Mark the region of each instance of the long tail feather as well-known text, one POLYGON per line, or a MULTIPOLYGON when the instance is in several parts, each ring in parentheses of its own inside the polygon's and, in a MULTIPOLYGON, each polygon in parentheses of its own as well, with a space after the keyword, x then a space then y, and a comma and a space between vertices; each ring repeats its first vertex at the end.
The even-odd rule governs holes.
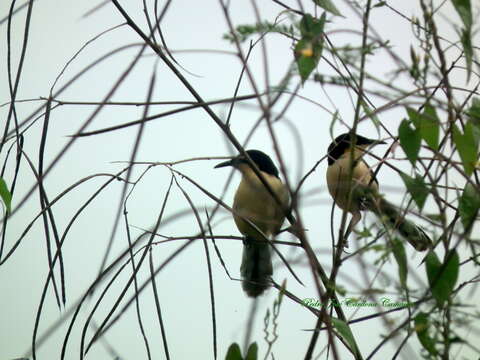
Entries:
POLYGON ((243 253, 242 262, 240 270, 243 281, 242 282, 242 287, 248 296, 253 297, 257 297, 270 287, 270 279, 273 272, 270 245, 264 241, 258 241, 250 237, 246 237, 243 253))
POLYGON ((397 207, 380 197, 376 201, 375 207, 370 209, 378 216, 386 220, 387 224, 393 228, 408 242, 418 251, 424 251, 430 248, 432 244, 432 242, 428 235, 418 226, 401 215, 397 207))

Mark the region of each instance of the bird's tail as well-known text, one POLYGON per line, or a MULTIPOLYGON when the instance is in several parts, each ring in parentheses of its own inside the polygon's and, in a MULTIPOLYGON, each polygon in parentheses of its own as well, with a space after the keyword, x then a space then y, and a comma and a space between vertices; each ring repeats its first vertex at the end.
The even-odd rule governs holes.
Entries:
POLYGON ((379 196, 372 207, 369 206, 372 211, 389 225, 389 226, 398 231, 398 233, 418 251, 424 251, 430 248, 432 244, 432 242, 428 235, 418 226, 405 218, 395 206, 379 196))
POLYGON ((240 269, 242 279, 242 287, 246 294, 251 297, 256 297, 263 293, 270 285, 270 278, 273 273, 270 245, 265 241, 259 241, 247 236, 244 245, 241 268, 240 269))

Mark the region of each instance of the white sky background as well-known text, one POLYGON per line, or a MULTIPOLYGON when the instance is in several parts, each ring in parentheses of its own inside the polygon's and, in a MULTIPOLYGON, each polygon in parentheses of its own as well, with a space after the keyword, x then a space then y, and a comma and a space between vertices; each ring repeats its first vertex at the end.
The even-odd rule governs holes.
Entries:
MULTIPOLYGON (((124 21, 117 10, 110 4, 85 19, 81 16, 99 2, 37 0, 34 5, 29 39, 18 99, 36 99, 47 96, 56 76, 79 49, 97 34, 124 21)), ((209 52, 177 52, 173 50, 236 50, 221 37, 228 29, 218 2, 174 0, 162 24, 166 40, 181 65, 194 75, 182 72, 206 101, 233 96, 242 63, 233 55, 209 52)), ((206 259, 202 240, 196 240, 156 277, 171 358, 213 358, 211 311, 206 259)), ((13 256, 0 268, 0 360, 23 356, 30 347, 35 316, 48 270, 42 219, 38 219, 13 256)), ((275 128, 290 178, 295 183, 324 155, 331 139, 329 133, 332 114, 337 110, 344 121, 351 126, 354 108, 345 88, 327 87, 328 100, 320 84, 308 83, 298 93, 314 102, 297 98, 275 128), (295 127, 301 138, 301 148, 295 141, 287 120, 295 127)), ((80 215, 68 234, 63 250, 66 277, 67 311, 80 298, 97 275, 112 229, 123 183, 115 181, 80 215)), ((232 151, 223 134, 204 110, 198 109, 147 122, 136 161, 172 161, 196 157, 230 155, 232 151)), ((111 162, 129 160, 138 128, 132 127, 105 134, 77 139, 45 179, 45 187, 50 200, 79 179, 98 173, 115 173, 126 165, 111 162)), ((239 281, 229 281, 209 242, 213 270, 219 358, 223 359, 231 342, 243 344, 248 315, 253 302, 243 294, 239 281)), ((166 66, 149 49, 115 93, 112 101, 145 102, 152 71, 157 71, 152 101, 191 101, 195 100, 166 66)), ((305 184, 302 211, 312 247, 321 250, 318 258, 330 270, 330 221, 331 201, 325 189, 323 162, 305 184)), ((139 50, 135 47, 115 54, 85 74, 57 98, 66 101, 101 101, 139 50)), ((295 359, 304 357, 311 335, 301 330, 315 327, 316 318, 308 311, 285 297, 281 308, 278 332, 280 336, 273 349, 276 359, 295 359)), ((137 185, 128 202, 129 223, 150 230, 158 216, 170 179, 170 171, 159 166, 150 170, 137 185)), ((45 154, 46 167, 95 110, 95 106, 64 105, 52 110, 45 154)), ((120 46, 139 42, 139 37, 126 25, 103 36, 85 48, 70 65, 57 85, 57 89, 94 60, 120 46)), ((133 305, 106 335, 105 340, 122 359, 144 359, 146 355, 133 305)), ((393 50, 409 64, 410 24, 387 8, 372 9, 371 25, 393 44, 393 50)), ((175 167, 219 197, 230 171, 212 169, 218 160, 186 163, 175 167)), ((52 208, 61 234, 77 210, 107 178, 92 179, 65 197, 52 208)), ((267 35, 270 85, 276 87, 292 62, 292 42, 276 34, 267 35)), ((164 357, 152 290, 149 286, 140 297, 141 311, 154 360, 164 357)), ((306 285, 299 286, 276 256, 274 280, 280 282, 287 277, 287 288, 301 298, 316 298, 317 294, 305 262, 293 266, 306 285)), ((87 130, 97 129, 141 118, 144 108, 131 106, 105 106, 87 130)), ((242 143, 261 113, 255 100, 235 105, 231 121, 232 132, 242 143)), ((6 237, 6 252, 15 243, 27 224, 38 214, 39 200, 35 193, 12 218, 6 237)), ((363 353, 368 355, 388 332, 380 320, 351 325, 363 353)), ((67 359, 77 358, 82 328, 105 282, 81 310, 67 347, 67 359)), ((161 227, 159 233, 171 236, 193 236, 199 231, 193 212, 161 227)), ((266 309, 271 307, 278 292, 273 288, 261 298, 252 336, 263 354, 266 348, 262 322, 266 309)), ((231 275, 238 278, 242 246, 240 241, 216 240, 231 275)), ((58 359, 68 320, 36 351, 39 359, 58 359)), ((0 103, 9 101, 6 56, 7 24, 0 24, 1 45, 0 103)), ((403 185, 393 171, 384 166, 378 177, 393 201, 402 201, 403 185)), ((340 279, 354 297, 358 288, 348 278, 367 288, 356 260, 341 267, 340 279)), ((102 304, 94 319, 98 325, 102 322, 131 273, 129 265, 102 304)), ((39 119, 25 134, 25 151, 36 165, 43 119, 39 119)), ((326 30, 353 28, 361 31, 361 20, 342 3, 338 3, 346 19, 333 17, 326 30)), ((235 24, 255 23, 251 2, 232 1, 230 10, 235 24)), ((25 10, 15 16, 12 31, 12 57, 15 70, 18 63, 25 15, 25 10)), ((22 163, 13 204, 13 209, 36 181, 26 163, 22 163)), ((61 316, 50 286, 40 328, 40 335, 61 316)), ((216 204, 187 181, 178 177, 179 184, 186 189, 201 213, 216 204)), ((165 219, 189 207, 179 188, 174 185, 166 208, 165 219)), ((391 59, 382 51, 369 59, 366 68, 382 77, 391 69, 391 59)), ((266 127, 262 125, 246 147, 260 149, 273 156, 274 152, 266 127)), ((220 235, 239 235, 227 212, 215 215, 214 233, 220 235)), ((121 217, 109 259, 109 263, 128 246, 124 221, 121 217)), ((256 46, 249 63, 261 89, 265 89, 261 46, 256 46)), ((185 242, 180 241, 154 246, 153 255, 156 267, 185 242)), ((394 134, 405 111, 399 109, 380 114, 380 119, 394 134)), ((273 22, 283 9, 272 2, 262 1, 257 3, 263 18, 273 22)), ((146 32, 141 0, 124 6, 146 32)), ((350 33, 331 33, 331 39, 340 43, 361 44, 360 36, 350 33)), ((18 119, 26 119, 42 102, 18 103, 18 119)), ((86 356, 91 359, 114 358, 99 341, 86 356)), ((395 7, 406 15, 420 14, 416 1, 396 2, 395 7)), ((402 353, 411 358, 421 346, 413 335, 402 353)), ((375 138, 379 136, 370 122, 359 125, 359 134, 375 138)), ((390 358, 396 347, 393 342, 376 354, 377 359, 390 358)), ((441 35, 454 40, 458 38, 449 24, 441 23, 441 35)), ((287 258, 303 257, 303 250, 279 247, 287 258)), ((240 175, 236 174, 224 200, 230 205, 240 175)), ((385 275, 397 280, 396 264, 382 268, 385 275)), ((149 114, 159 113, 179 106, 150 106, 149 114)), ((245 76, 239 94, 251 94, 252 90, 245 76)), ((1 1, 0 19, 8 14, 9 2, 1 1)), ((359 308, 353 318, 374 313, 373 309, 359 308)), ((140 271, 139 282, 148 277, 148 260, 140 271)), ((223 118, 229 109, 226 105, 212 107, 223 118)), ((317 355, 326 344, 326 337, 321 335, 316 348, 317 355)), ((408 255, 416 257, 412 264, 419 264, 423 256, 414 254, 408 246, 408 255)), ((322 60, 319 67, 321 73, 333 73, 322 60)), ((411 168, 405 160, 394 164, 407 171, 411 168)), ((334 129, 335 136, 347 130, 338 123, 334 129)), ((132 175, 134 180, 145 167, 139 164, 132 175)), ((1 119, 6 119, 8 106, 0 107, 1 119)), ((296 76, 288 88, 293 91, 299 80, 296 76)), ((142 232, 131 227, 132 240, 142 232)), ((462 355, 468 357, 472 350, 462 347, 462 355)), ((348 352, 338 343, 339 352, 347 357, 348 352)), ((457 22, 457 15, 452 10, 447 16, 457 22)), ((134 294, 131 287, 121 305, 134 294)), ((452 80, 464 87, 464 77, 452 80)), ((374 286, 388 285, 386 281, 379 279, 374 286)), ((344 308, 346 315, 351 316, 355 309, 344 308)), ((382 100, 373 98, 376 107, 383 105, 382 100)), ((364 261, 372 264, 375 257, 369 255, 364 261)), ((425 282, 423 266, 417 271, 425 282)), ((370 279, 376 274, 376 268, 368 271, 370 279)), ((281 240, 292 240, 290 235, 280 235, 281 240)), ((339 224, 340 212, 336 212, 335 224, 339 224)), ((91 327, 87 333, 87 342, 93 334, 91 327)), ((284 100, 273 111, 281 111, 284 100)), ((285 2, 295 7, 296 1, 285 2)))

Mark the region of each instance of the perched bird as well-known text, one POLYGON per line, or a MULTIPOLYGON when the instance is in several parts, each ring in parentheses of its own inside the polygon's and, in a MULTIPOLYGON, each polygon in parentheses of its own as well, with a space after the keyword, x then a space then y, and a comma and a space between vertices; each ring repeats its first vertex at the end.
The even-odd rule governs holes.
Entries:
POLYGON ((365 152, 369 147, 379 144, 385 144, 384 141, 373 140, 350 132, 339 136, 328 146, 328 167, 326 177, 329 192, 337 205, 352 214, 352 218, 346 232, 345 239, 349 235, 353 228, 361 219, 361 210, 367 210, 373 212, 384 222, 389 226, 393 228, 418 251, 425 251, 431 246, 431 241, 427 234, 418 226, 404 218, 399 209, 381 197, 378 191, 378 182, 370 168, 363 158, 365 152))
POLYGON ((263 293, 270 285, 270 278, 273 273, 270 246, 266 238, 270 238, 278 233, 285 217, 285 209, 289 202, 289 195, 286 187, 280 179, 278 170, 269 156, 258 150, 245 151, 256 166, 274 194, 280 202, 276 201, 267 188, 253 170, 251 164, 244 155, 240 155, 230 160, 217 164, 215 168, 231 166, 240 171, 243 176, 235 194, 233 206, 233 217, 238 229, 245 237, 241 268, 242 286, 247 295, 251 297, 256 297, 263 293))

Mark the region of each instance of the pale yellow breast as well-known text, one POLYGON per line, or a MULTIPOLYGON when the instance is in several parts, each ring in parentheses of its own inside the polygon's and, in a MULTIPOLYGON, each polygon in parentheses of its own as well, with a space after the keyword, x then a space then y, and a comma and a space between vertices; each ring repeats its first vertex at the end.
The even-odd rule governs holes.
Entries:
POLYGON ((350 164, 351 160, 348 156, 343 156, 327 168, 327 183, 329 192, 335 202, 341 209, 353 212, 360 210, 358 202, 353 199, 348 207, 348 190, 359 184, 366 186, 368 185, 376 191, 379 189, 376 182, 372 181, 372 175, 370 169, 363 161, 359 160, 353 169, 353 173, 350 181, 350 175, 349 175, 351 168, 350 164))
MULTIPOLYGON (((250 224, 242 218, 246 218, 256 225, 266 236, 270 236, 279 230, 285 218, 283 210, 278 205, 260 180, 253 172, 250 174, 242 174, 244 175, 235 195, 233 207, 235 212, 234 219, 237 227, 242 234, 254 237, 259 234, 250 224)), ((283 204, 288 204, 288 193, 283 183, 277 178, 264 173, 264 175, 274 192, 283 204)))

